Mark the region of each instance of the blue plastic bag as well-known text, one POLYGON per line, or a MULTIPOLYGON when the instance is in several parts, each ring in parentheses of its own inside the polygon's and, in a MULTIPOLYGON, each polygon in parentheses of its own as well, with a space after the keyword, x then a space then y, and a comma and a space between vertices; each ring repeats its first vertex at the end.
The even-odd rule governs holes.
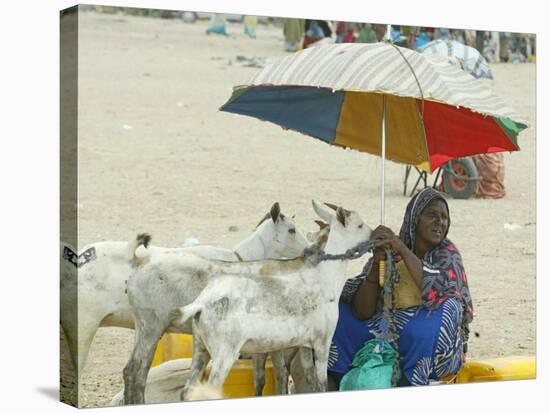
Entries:
MULTIPOLYGON (((395 356, 395 351, 389 342, 381 339, 370 339, 356 354, 352 363, 352 369, 341 379, 339 391, 352 390, 359 390, 388 388, 392 387, 391 378, 392 378, 395 356)), ((400 372, 398 372, 398 380, 400 376, 400 372)))

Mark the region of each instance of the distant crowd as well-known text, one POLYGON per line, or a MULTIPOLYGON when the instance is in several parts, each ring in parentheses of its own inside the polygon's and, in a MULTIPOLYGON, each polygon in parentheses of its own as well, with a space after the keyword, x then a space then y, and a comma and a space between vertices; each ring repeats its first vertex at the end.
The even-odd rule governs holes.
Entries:
POLYGON ((330 39, 337 43, 369 43, 382 41, 387 39, 399 46, 415 49, 419 48, 434 40, 454 40, 476 49, 490 62, 516 62, 535 61, 536 49, 535 35, 506 32, 469 30, 412 26, 391 25, 391 33, 387 33, 388 25, 352 22, 299 19, 285 19, 284 25, 285 45, 285 51, 295 51, 301 48, 306 48, 315 43, 324 39, 330 39))
POLYGON ((454 40, 476 49, 490 62, 531 62, 535 60, 536 52, 535 34, 425 27, 396 25, 391 25, 391 33, 387 33, 388 25, 366 23, 287 18, 261 18, 259 21, 257 16, 231 15, 148 9, 131 8, 108 6, 83 6, 82 9, 90 9, 104 13, 118 13, 165 18, 181 18, 188 23, 187 17, 191 15, 194 22, 196 18, 210 17, 210 24, 205 33, 228 35, 226 28, 226 17, 230 16, 230 20, 244 23, 244 33, 251 38, 256 37, 256 26, 258 22, 283 26, 284 48, 288 53, 309 47, 317 42, 354 43, 368 43, 391 40, 395 45, 417 49, 434 40, 454 40))

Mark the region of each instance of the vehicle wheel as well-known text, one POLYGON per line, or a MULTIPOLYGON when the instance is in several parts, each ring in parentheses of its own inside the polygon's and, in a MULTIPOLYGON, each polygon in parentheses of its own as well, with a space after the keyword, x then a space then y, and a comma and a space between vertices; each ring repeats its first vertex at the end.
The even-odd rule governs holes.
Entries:
POLYGON ((468 199, 476 192, 478 185, 478 172, 476 166, 471 158, 461 158, 447 162, 447 166, 458 176, 471 179, 459 179, 455 177, 445 169, 444 170, 442 179, 445 192, 457 199, 468 199))
POLYGON ((184 23, 192 23, 196 21, 197 17, 196 13, 187 11, 186 11, 182 13, 181 17, 184 23))

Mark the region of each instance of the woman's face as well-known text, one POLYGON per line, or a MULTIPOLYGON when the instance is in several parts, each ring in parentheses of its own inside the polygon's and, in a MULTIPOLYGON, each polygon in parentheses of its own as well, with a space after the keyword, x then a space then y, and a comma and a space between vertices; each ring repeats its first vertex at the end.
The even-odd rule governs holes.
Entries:
POLYGON ((416 228, 416 232, 415 249, 418 250, 419 248, 427 250, 439 244, 442 240, 447 232, 449 224, 449 214, 445 203, 441 199, 436 199, 429 203, 427 207, 422 212, 416 228))

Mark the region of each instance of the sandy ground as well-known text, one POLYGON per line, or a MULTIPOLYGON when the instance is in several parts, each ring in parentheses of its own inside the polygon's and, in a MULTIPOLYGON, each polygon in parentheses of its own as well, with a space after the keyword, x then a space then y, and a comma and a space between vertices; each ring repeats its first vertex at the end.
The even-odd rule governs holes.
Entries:
MULTIPOLYGON (((204 243, 230 247, 248 235, 275 200, 280 202, 283 211, 294 215, 303 232, 315 229, 311 199, 335 202, 357 211, 373 227, 379 222, 379 159, 367 154, 343 150, 260 121, 217 111, 230 95, 233 86, 246 80, 256 69, 240 62, 237 56, 267 60, 285 55, 281 28, 258 26, 256 40, 244 36, 241 24, 228 24, 229 38, 205 35, 206 21, 187 25, 180 21, 85 12, 80 18, 78 134, 79 246, 102 240, 128 240, 143 230, 151 233, 156 245, 179 246, 190 236, 204 243)), ((535 268, 536 241, 535 134, 534 125, 520 136, 521 152, 506 155, 506 197, 499 200, 449 200, 452 220, 449 236, 462 252, 476 309, 470 343, 470 358, 483 358, 510 355, 534 355, 536 339, 535 268), (505 230, 505 224, 517 224, 521 227, 514 231, 505 230)), ((102 328, 96 335, 82 379, 81 406, 105 406, 122 385, 122 372, 133 343, 133 331, 119 328, 102 328)), ((494 64, 494 90, 533 125, 535 121, 535 64, 494 64)), ((386 224, 398 231, 407 199, 402 194, 403 166, 388 162, 386 172, 386 224)), ((363 261, 350 264, 350 273, 356 273, 363 261)), ((62 358, 66 358, 64 342, 62 358)))

